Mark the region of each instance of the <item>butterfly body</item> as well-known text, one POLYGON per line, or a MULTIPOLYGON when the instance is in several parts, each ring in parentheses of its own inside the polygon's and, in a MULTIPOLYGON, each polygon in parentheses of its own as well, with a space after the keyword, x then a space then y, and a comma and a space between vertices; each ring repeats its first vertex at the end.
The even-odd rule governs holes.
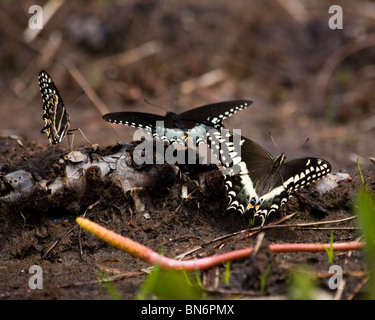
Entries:
MULTIPOLYGON (((286 162, 285 154, 281 154, 275 158, 267 151, 256 143, 244 137, 240 137, 240 152, 233 152, 233 143, 227 139, 235 135, 231 132, 225 140, 230 147, 229 151, 236 155, 230 159, 227 157, 223 159, 223 153, 220 153, 220 160, 225 167, 229 168, 232 162, 239 166, 239 172, 224 175, 224 181, 229 200, 228 209, 233 209, 243 214, 249 210, 254 212, 255 216, 261 216, 263 224, 270 213, 277 211, 286 203, 291 195, 297 190, 306 186, 312 182, 316 181, 328 174, 331 169, 330 163, 322 159, 312 157, 296 159, 286 162)), ((209 136, 208 141, 212 143, 213 138, 209 136)))
POLYGON ((128 125, 129 126, 143 129, 154 137, 174 143, 180 143, 185 144, 186 140, 191 139, 197 145, 203 141, 204 133, 208 130, 213 128, 218 129, 223 128, 222 121, 238 111, 246 108, 252 104, 252 101, 246 100, 238 100, 234 101, 229 101, 206 105, 178 114, 171 112, 167 112, 165 116, 139 112, 115 112, 104 115, 103 119, 111 123, 128 125))
POLYGON ((46 71, 41 71, 38 78, 39 82, 40 91, 42 96, 43 102, 43 120, 45 121, 45 125, 41 131, 41 133, 46 133, 49 140, 52 144, 56 144, 61 142, 64 137, 68 132, 70 127, 70 119, 65 107, 64 103, 52 79, 46 71))

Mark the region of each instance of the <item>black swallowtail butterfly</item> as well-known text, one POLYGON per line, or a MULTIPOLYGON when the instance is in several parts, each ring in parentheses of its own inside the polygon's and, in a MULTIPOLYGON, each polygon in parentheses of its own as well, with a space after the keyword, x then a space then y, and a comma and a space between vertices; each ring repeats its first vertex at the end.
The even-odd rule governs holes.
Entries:
POLYGON ((107 122, 126 125, 137 128, 141 128, 154 137, 169 141, 171 143, 180 143, 184 144, 189 137, 197 145, 204 142, 203 137, 206 131, 213 128, 220 130, 223 126, 222 121, 237 112, 250 106, 253 101, 245 100, 235 100, 206 105, 178 114, 171 112, 167 112, 165 116, 154 114, 135 112, 117 112, 105 114, 102 118, 107 122), (162 121, 162 127, 157 123, 162 121))
POLYGON ((318 180, 327 175, 331 170, 331 165, 325 160, 317 158, 301 158, 285 162, 285 154, 281 154, 275 158, 267 151, 256 143, 242 136, 236 135, 238 139, 241 150, 238 150, 233 142, 235 134, 226 130, 228 132, 223 136, 218 130, 212 134, 207 136, 207 142, 213 150, 219 151, 219 158, 225 169, 229 169, 224 176, 224 180, 229 202, 227 210, 234 209, 244 214, 247 210, 252 210, 256 216, 260 216, 262 220, 262 226, 269 214, 280 209, 282 205, 286 203, 291 195, 297 190, 304 187, 310 183, 318 180))
POLYGON ((60 143, 69 130, 70 124, 70 119, 65 106, 63 102, 62 98, 57 89, 52 79, 47 72, 42 70, 39 74, 38 78, 39 82, 40 90, 42 96, 43 102, 43 120, 45 121, 45 125, 41 131, 41 133, 46 133, 49 140, 52 144, 60 143))

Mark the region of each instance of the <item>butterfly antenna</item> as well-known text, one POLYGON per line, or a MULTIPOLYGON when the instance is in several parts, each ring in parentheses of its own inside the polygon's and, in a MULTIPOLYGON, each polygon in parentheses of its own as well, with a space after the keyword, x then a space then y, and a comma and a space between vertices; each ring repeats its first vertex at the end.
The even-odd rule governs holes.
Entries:
MULTIPOLYGON (((286 150, 284 153, 288 153, 289 151, 294 150, 299 148, 310 140, 309 139, 308 137, 304 142, 301 143, 286 150)), ((269 132, 270 137, 272 141, 278 150, 280 154, 281 152, 281 151, 274 139, 271 132, 269 132)))
POLYGON ((76 102, 77 104, 80 99, 81 99, 85 92, 83 90, 80 95, 69 107, 69 108, 76 104, 76 102))
POLYGON ((281 152, 281 151, 273 137, 272 133, 270 132, 269 131, 269 135, 273 143, 279 152, 280 154, 281 152))
POLYGON ((160 109, 166 112, 168 111, 166 110, 162 107, 158 105, 154 104, 150 102, 146 99, 143 100, 148 104, 152 106, 160 109))
MULTIPOLYGON (((69 146, 70 144, 71 151, 73 151, 73 147, 74 137, 73 131, 74 131, 78 130, 86 141, 90 144, 92 145, 92 142, 89 140, 88 139, 80 128, 75 128, 77 129, 69 129, 68 133, 70 134, 68 135, 72 135, 72 139, 71 143, 69 140, 69 146)), ((85 93, 83 90, 80 95, 70 106, 71 107, 75 105, 82 97, 85 93)))
POLYGON ((288 151, 294 150, 299 148, 309 141, 309 139, 308 137, 305 141, 293 147, 289 148, 286 152, 290 152, 288 151))

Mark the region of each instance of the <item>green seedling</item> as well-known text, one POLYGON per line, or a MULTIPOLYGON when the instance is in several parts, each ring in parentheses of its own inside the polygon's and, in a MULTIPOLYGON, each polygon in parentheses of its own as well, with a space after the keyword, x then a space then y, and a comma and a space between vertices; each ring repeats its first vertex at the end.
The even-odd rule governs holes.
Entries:
POLYGON ((203 290, 203 286, 200 277, 200 273, 198 270, 193 272, 189 273, 184 269, 181 270, 181 271, 185 278, 187 284, 191 285, 192 286, 196 286, 202 290, 203 290), (194 281, 190 280, 193 279, 194 279, 194 281))
POLYGON ((255 217, 254 217, 250 219, 249 218, 249 223, 250 227, 254 227, 255 223, 255 217))
POLYGON ((316 285, 309 272, 307 268, 300 267, 295 270, 291 275, 290 279, 290 283, 288 291, 288 298, 291 300, 313 300, 316 292, 316 285))
POLYGON ((359 155, 357 158, 357 166, 360 178, 361 178, 362 183, 363 187, 365 187, 365 183, 362 173, 359 162, 359 155))
MULTIPOLYGON (((200 276, 200 272, 198 271, 197 271, 193 273, 195 276, 195 283, 193 284, 192 282, 192 285, 197 285, 199 289, 203 291, 204 287, 203 289, 203 284, 202 284, 200 276)), ((183 270, 187 278, 189 278, 188 275, 188 273, 184 270, 183 270)), ((191 272, 190 274, 192 274, 191 272)))
POLYGON ((202 293, 203 293, 200 281, 197 283, 194 277, 182 270, 178 271, 169 271, 161 269, 159 266, 156 266, 143 284, 139 291, 136 298, 140 300, 155 298, 163 300, 198 300, 202 298, 202 293))
POLYGON ((362 186, 355 196, 355 200, 354 204, 355 212, 358 217, 358 222, 361 229, 362 234, 365 241, 365 252, 367 267, 369 271, 369 277, 367 297, 372 300, 375 300, 375 201, 374 194, 367 188, 366 183, 363 177, 361 169, 359 163, 359 156, 357 162, 358 171, 362 182, 362 186))
POLYGON ((331 233, 330 238, 330 246, 329 248, 323 247, 325 246, 322 246, 326 252, 328 257, 328 262, 331 264, 333 264, 334 255, 333 246, 333 233, 331 233))
POLYGON ((104 271, 100 271, 98 275, 98 279, 100 284, 100 291, 102 287, 103 284, 104 286, 105 290, 106 289, 112 300, 120 300, 122 299, 120 295, 112 281, 109 279, 108 275, 104 271))
POLYGON ((228 260, 225 264, 225 269, 224 273, 222 277, 222 281, 226 284, 228 284, 230 280, 230 263, 228 260))
POLYGON ((23 224, 22 227, 23 229, 26 225, 26 218, 22 212, 20 212, 20 214, 23 220, 23 224))
POLYGON ((369 273, 368 291, 367 296, 370 300, 375 300, 375 233, 375 200, 373 194, 363 187, 357 194, 355 200, 355 210, 358 217, 358 222, 361 228, 363 237, 365 241, 365 253, 367 266, 369 273))
POLYGON ((265 271, 264 272, 261 276, 259 276, 261 282, 260 289, 260 294, 261 296, 264 295, 266 287, 266 284, 269 273, 271 269, 271 264, 269 263, 266 267, 265 271))

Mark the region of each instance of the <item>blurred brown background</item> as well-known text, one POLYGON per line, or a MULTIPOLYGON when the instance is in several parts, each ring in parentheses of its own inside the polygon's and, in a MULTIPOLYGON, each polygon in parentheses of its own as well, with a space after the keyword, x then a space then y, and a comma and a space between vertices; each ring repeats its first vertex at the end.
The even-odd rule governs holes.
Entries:
MULTIPOLYGON (((288 159, 301 156, 321 156, 332 163, 334 172, 341 170, 355 170, 357 156, 361 155, 361 167, 371 169, 375 168, 368 158, 375 157, 375 1, 324 1, 290 0, 268 1, 188 1, 69 1, 2 1, 0 5, 0 136, 16 135, 42 146, 49 144, 46 135, 39 133, 45 123, 42 119, 42 102, 36 77, 41 69, 45 69, 52 77, 63 98, 71 119, 71 128, 79 127, 91 142, 104 146, 120 141, 131 141, 134 129, 123 126, 112 126, 101 119, 101 113, 109 111, 138 111, 164 114, 166 110, 180 112, 209 103, 235 99, 249 99, 254 101, 253 106, 225 121, 227 128, 241 128, 243 135, 259 143, 276 156, 278 152, 268 135, 270 130, 281 150, 285 151, 310 138, 309 142, 301 147, 287 152, 288 159), (38 32, 28 29, 30 5, 44 6, 44 28, 38 32), (327 24, 331 16, 327 11, 333 3, 343 8, 343 29, 331 30, 327 24), (84 89, 86 93, 77 104, 72 105, 84 89), (145 103, 144 98, 163 109, 145 103)), ((74 139, 74 147, 88 144, 77 132, 74 139)), ((69 142, 65 138, 61 145, 67 147, 69 142)))

